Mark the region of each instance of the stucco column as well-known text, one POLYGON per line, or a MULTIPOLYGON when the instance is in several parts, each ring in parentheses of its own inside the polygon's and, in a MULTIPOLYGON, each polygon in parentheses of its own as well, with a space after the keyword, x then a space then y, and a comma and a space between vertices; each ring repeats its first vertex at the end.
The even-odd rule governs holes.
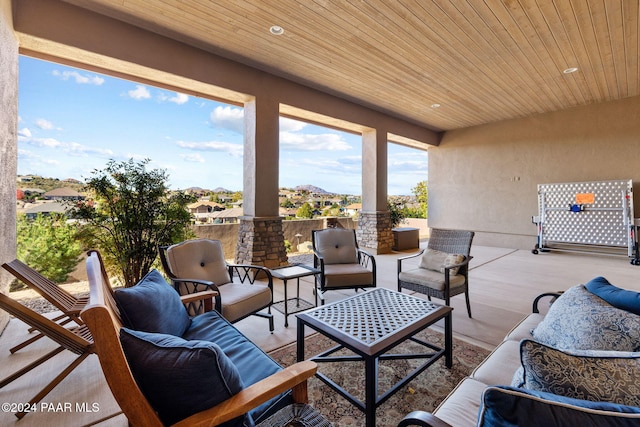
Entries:
POLYGON ((393 237, 390 224, 390 216, 387 207, 387 148, 388 144, 386 131, 379 129, 364 131, 362 138, 362 177, 363 181, 362 190, 362 209, 359 216, 357 235, 360 246, 378 254, 390 252, 393 245, 393 237))
POLYGON ((279 215, 278 195, 279 171, 279 103, 265 96, 256 98, 244 104, 244 147, 243 170, 243 217, 239 218, 240 222, 235 261, 238 263, 260 265, 272 268, 288 264, 282 229, 282 219, 279 215))
MULTIPOLYGON (((0 0, 0 166, 0 236, 0 264, 15 259, 16 253, 16 190, 17 156, 18 80, 18 44, 13 32, 13 27, 11 7, 11 0, 0 0)), ((8 293, 8 288, 11 277, 4 269, 0 269, 0 293, 8 293)), ((4 330, 9 318, 6 312, 0 310, 0 333, 4 330)))

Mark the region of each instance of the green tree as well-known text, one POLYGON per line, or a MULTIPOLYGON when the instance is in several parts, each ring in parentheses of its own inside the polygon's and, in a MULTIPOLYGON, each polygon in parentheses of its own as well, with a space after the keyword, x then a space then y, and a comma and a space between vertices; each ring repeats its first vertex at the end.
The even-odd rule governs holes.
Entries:
POLYGON ((87 247, 98 248, 103 256, 107 270, 127 287, 135 285, 153 266, 157 256, 157 246, 175 243, 190 237, 191 214, 185 209, 187 205, 195 200, 194 196, 175 192, 169 195, 167 183, 168 176, 165 170, 146 170, 149 158, 138 162, 131 160, 119 162, 110 159, 104 170, 93 170, 91 178, 86 179, 86 188, 93 196, 93 200, 88 200, 78 205, 74 213, 87 224, 81 230, 80 237, 87 247))
POLYGON ((307 202, 305 202, 301 207, 297 209, 296 214, 297 217, 302 218, 306 218, 310 219, 313 218, 313 207, 307 202))
POLYGON ((17 257, 26 264, 30 266, 52 281, 58 283, 65 282, 70 274, 76 267, 80 261, 82 249, 76 237, 77 228, 73 225, 68 223, 65 215, 59 214, 46 215, 38 214, 35 220, 28 220, 25 215, 19 215, 17 219, 17 257))
POLYGON ((425 180, 417 183, 416 187, 412 188, 412 192, 415 196, 417 201, 420 205, 420 209, 423 215, 419 218, 427 218, 428 200, 428 181, 425 180))
POLYGON ((388 200, 387 206, 390 216, 391 228, 395 228, 405 219, 406 215, 404 207, 401 203, 395 203, 388 200))

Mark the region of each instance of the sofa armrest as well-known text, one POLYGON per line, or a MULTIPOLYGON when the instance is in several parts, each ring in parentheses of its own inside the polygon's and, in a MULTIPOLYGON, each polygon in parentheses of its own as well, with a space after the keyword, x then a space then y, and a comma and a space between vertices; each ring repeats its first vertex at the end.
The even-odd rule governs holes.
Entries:
POLYGON ((434 415, 428 412, 418 410, 410 413, 403 418, 397 426, 398 427, 420 426, 421 427, 452 427, 451 425, 439 419, 434 415))
POLYGON ((532 313, 540 313, 539 308, 539 304, 542 299, 546 297, 552 297, 550 304, 552 304, 555 299, 559 297, 562 293, 563 292, 559 291, 557 292, 549 292, 543 293, 539 295, 534 299, 532 309, 532 313))
POLYGON ((244 389, 229 399, 209 409, 202 411, 176 423, 173 427, 215 426, 243 415, 251 409, 292 388, 293 399, 297 403, 307 403, 308 399, 306 388, 306 380, 314 375, 317 369, 317 363, 310 361, 303 361, 290 366, 244 389))

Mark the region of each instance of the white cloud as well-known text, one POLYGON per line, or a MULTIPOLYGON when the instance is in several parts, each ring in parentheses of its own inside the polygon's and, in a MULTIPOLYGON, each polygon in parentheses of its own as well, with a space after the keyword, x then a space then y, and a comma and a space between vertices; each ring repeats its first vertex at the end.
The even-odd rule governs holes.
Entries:
POLYGON ((240 134, 244 134, 244 110, 240 108, 227 106, 219 106, 214 109, 210 115, 211 122, 215 128, 220 128, 232 131, 240 134))
POLYGON ((65 71, 61 72, 57 70, 53 70, 53 75, 63 80, 67 80, 71 79, 80 84, 89 84, 101 86, 105 81, 105 79, 101 77, 96 75, 82 74, 77 71, 65 71))
POLYGON ((300 131, 305 128, 308 124, 304 122, 284 117, 280 117, 279 126, 280 132, 295 132, 300 131))
POLYGON ((136 85, 136 89, 128 91, 127 94, 130 98, 132 98, 136 100, 140 100, 147 99, 151 98, 151 95, 149 91, 145 86, 141 85, 136 85))
POLYGON ((53 123, 45 119, 39 119, 37 120, 36 121, 36 125, 40 128, 45 130, 49 130, 54 129, 53 123))
POLYGON ((310 134, 286 132, 280 132, 280 143, 283 150, 300 151, 345 151, 352 148, 341 136, 341 135, 329 133, 319 134, 310 134))
POLYGON ((181 105, 189 101, 189 96, 185 94, 179 93, 176 92, 175 96, 169 98, 169 101, 175 103, 179 105, 181 105))
POLYGON ((19 137, 30 138, 32 135, 31 131, 27 128, 23 128, 22 130, 18 130, 18 135, 19 137))
POLYGON ((184 160, 188 162, 199 163, 203 163, 206 161, 205 160, 201 155, 197 153, 192 153, 194 154, 180 154, 180 157, 184 160))
POLYGON ((237 144, 226 142, 219 141, 199 142, 194 142, 178 141, 176 144, 180 147, 193 150, 200 151, 206 151, 219 152, 226 153, 234 157, 241 157, 243 154, 243 148, 242 144, 237 144))

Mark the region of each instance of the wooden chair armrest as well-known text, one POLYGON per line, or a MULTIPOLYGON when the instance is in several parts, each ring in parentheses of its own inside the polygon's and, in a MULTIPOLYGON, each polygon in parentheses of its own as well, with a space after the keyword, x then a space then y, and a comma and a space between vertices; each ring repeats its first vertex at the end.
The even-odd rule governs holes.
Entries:
POLYGON ((307 399, 306 390, 306 380, 315 374, 318 365, 311 361, 303 361, 288 367, 246 388, 229 399, 211 408, 193 415, 175 424, 174 427, 201 426, 216 426, 244 414, 253 408, 284 392, 297 386, 301 386, 304 390, 294 390, 294 400, 298 403, 306 403, 307 399))
POLYGON ((397 427, 419 426, 424 427, 452 427, 451 425, 441 420, 434 415, 428 412, 418 410, 410 413, 401 420, 397 427))
POLYGON ((201 301, 201 299, 204 303, 204 311, 208 312, 213 310, 213 299, 219 295, 218 291, 208 290, 180 296, 182 303, 185 304, 201 301))

